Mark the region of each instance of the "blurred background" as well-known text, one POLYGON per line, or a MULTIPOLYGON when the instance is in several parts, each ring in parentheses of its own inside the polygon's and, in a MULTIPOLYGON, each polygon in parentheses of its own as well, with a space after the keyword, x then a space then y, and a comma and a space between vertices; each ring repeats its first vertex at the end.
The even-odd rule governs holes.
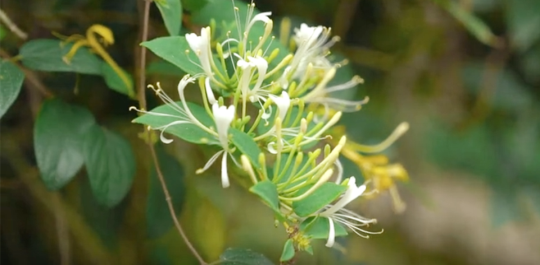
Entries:
MULTIPOLYGON (((364 264, 368 265, 445 264, 540 264, 540 88, 540 0, 299 0, 277 1, 259 0, 255 3, 261 11, 271 11, 276 25, 285 16, 293 21, 332 27, 333 34, 341 37, 331 56, 348 58, 349 63, 339 70, 348 75, 359 74, 365 81, 351 97, 370 96, 370 101, 361 111, 345 115, 342 121, 352 139, 365 143, 381 142, 402 120, 410 123, 410 130, 385 153, 395 162, 401 162, 409 172, 410 182, 398 184, 401 196, 408 206, 403 214, 395 214, 388 195, 350 206, 366 216, 380 219, 376 229, 384 228, 385 233, 365 239, 352 235, 340 241, 341 249, 326 249, 323 242, 315 242, 315 256, 301 254, 297 264, 364 264)), ((27 80, 14 106, 2 117, 0 131, 2 148, 0 152, 1 264, 197 264, 173 226, 145 145, 137 136, 141 129, 130 122, 136 114, 126 110, 137 103, 107 88, 101 78, 87 75, 30 71, 32 76, 62 99, 89 108, 99 123, 117 131, 130 140, 137 157, 137 173, 131 191, 119 206, 109 209, 96 204, 83 169, 70 184, 58 192, 48 192, 39 177, 33 150, 33 121, 43 99, 27 80)), ((216 179, 217 169, 204 175, 194 175, 195 170, 202 166, 210 152, 178 140, 165 148, 159 145, 158 150, 179 217, 189 236, 207 261, 216 260, 226 247, 244 247, 263 253, 272 260, 278 261, 286 236, 282 228, 275 228, 271 211, 238 185, 224 191, 216 179)), ((138 54, 142 1, 66 0, 9 0, 1 2, 1 8, 31 39, 54 38, 52 31, 65 35, 82 34, 93 23, 105 24, 114 31, 116 43, 107 49, 123 68, 134 74, 138 54)), ((182 73, 149 53, 147 83, 161 82, 164 87, 174 87, 182 73)), ((210 9, 217 0, 186 1, 184 5, 183 30, 189 32, 200 27, 190 16, 202 7, 210 9)), ((1 45, 2 57, 15 57, 24 42, 4 27, 1 45)), ((149 38, 167 35, 157 8, 151 7, 149 38)), ((347 176, 358 174, 354 164, 345 163, 347 176)), ((148 93, 150 106, 162 104, 148 93)))

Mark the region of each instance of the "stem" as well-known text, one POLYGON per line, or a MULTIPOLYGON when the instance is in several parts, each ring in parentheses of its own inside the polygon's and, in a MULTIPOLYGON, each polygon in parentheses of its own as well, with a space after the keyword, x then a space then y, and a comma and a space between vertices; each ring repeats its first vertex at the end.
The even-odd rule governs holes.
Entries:
MULTIPOLYGON (((187 246, 192 253, 201 265, 205 265, 207 264, 195 248, 188 238, 177 217, 167 185, 160 167, 159 163, 153 144, 149 142, 148 145, 154 162, 157 175, 161 184, 170 213, 176 228, 187 246)), ((146 52, 146 48, 141 46, 139 66, 139 87, 138 96, 139 104, 141 109, 146 109, 145 84, 145 74, 146 52)), ((148 37, 149 11, 152 0, 144 0, 144 9, 142 29, 142 38, 141 42, 145 42, 148 37)))
MULTIPOLYGON (((24 74, 25 75, 25 79, 42 94, 47 98, 53 97, 53 93, 48 90, 41 82, 37 76, 31 71, 23 67, 18 63, 12 61, 24 74)), ((16 58, 9 55, 7 52, 0 48, 0 57, 1 57, 7 60, 11 60, 12 58, 16 58)))
POLYGON ((0 10, 0 21, 7 26, 7 28, 20 38, 20 39, 25 40, 27 39, 28 35, 24 32, 14 23, 11 20, 7 15, 1 8, 0 10))

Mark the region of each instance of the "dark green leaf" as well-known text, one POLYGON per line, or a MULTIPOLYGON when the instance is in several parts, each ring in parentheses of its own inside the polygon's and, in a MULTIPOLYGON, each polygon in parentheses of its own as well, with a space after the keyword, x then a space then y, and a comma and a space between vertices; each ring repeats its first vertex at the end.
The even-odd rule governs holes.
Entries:
MULTIPOLYGON (((148 197, 146 212, 147 227, 148 227, 147 233, 149 238, 156 238, 166 233, 174 224, 166 199, 163 189, 159 180, 154 166, 152 169, 150 176, 150 191, 148 197)), ((184 172, 182 167, 174 157, 166 153, 160 145, 156 145, 156 152, 158 159, 161 172, 169 189, 171 200, 174 206, 176 214, 180 214, 185 195, 184 176, 184 172)))
POLYGON ((51 39, 40 39, 27 42, 21 47, 19 55, 20 55, 23 65, 34 70, 58 72, 76 72, 84 74, 89 74, 102 75, 102 61, 85 47, 80 48, 73 57, 68 64, 62 59, 69 51, 73 45, 73 43, 63 43, 59 40, 51 39))
POLYGON ((291 259, 295 256, 295 252, 294 245, 292 239, 288 239, 285 244, 280 259, 281 262, 287 261, 291 259))
MULTIPOLYGON (((205 131, 198 126, 193 124, 178 124, 167 128, 166 133, 169 133, 189 142, 199 144, 221 145, 215 136, 205 131)), ((159 116, 149 114, 145 114, 133 120, 133 122, 147 125, 153 128, 158 128, 179 120, 179 118, 159 116)), ((207 127, 214 126, 214 121, 208 114, 204 108, 196 104, 189 102, 187 102, 188 107, 196 118, 207 127)), ((169 105, 162 105, 150 111, 153 112, 175 115, 179 115, 179 112, 169 105)), ((178 107, 182 106, 182 102, 176 102, 178 107)))
POLYGON ((13 103, 18 96, 24 79, 24 75, 22 71, 17 68, 14 64, 8 61, 2 60, 0 62, 0 119, 6 113, 8 109, 13 103))
POLYGON ((149 49, 158 56, 171 63, 175 65, 187 73, 193 75, 197 74, 202 72, 202 69, 194 63, 199 61, 197 57, 188 44, 184 36, 171 36, 169 37, 164 37, 158 38, 142 43, 141 45, 149 49), (188 55, 185 51, 189 51, 188 55))
POLYGON ((133 80, 132 76, 122 69, 119 69, 123 72, 124 78, 123 78, 114 70, 112 66, 103 61, 102 68, 102 73, 105 81, 108 87, 120 93, 133 97, 135 96, 133 85, 133 80), (126 80, 123 79, 126 78, 126 80))
POLYGON ((539 13, 540 7, 540 1, 536 0, 521 0, 517 1, 507 1, 506 16, 507 27, 510 33, 511 43, 514 48, 521 52, 525 51, 535 43, 540 38, 540 17, 539 13))
POLYGON ((220 263, 218 264, 225 265, 272 265, 274 264, 263 255, 259 253, 254 252, 248 249, 244 249, 228 248, 220 257, 220 263))
POLYGON ((131 186, 135 172, 135 158, 131 146, 128 141, 121 136, 104 128, 95 125, 90 128, 84 140, 84 156, 88 175, 93 193, 99 203, 109 207, 115 206, 126 196, 131 186))
POLYGON ((179 35, 181 26, 182 18, 182 5, 180 0, 156 0, 155 2, 163 18, 166 27, 168 31, 169 35, 174 36, 179 35))
POLYGON ((279 200, 278 195, 277 188, 275 184, 269 180, 267 180, 259 182, 250 188, 250 192, 251 192, 259 196, 264 201, 274 210, 278 211, 279 209, 279 200))
POLYGON ((191 12, 193 12, 197 11, 201 9, 211 1, 209 0, 182 0, 183 6, 185 9, 191 12))
POLYGON ((6 33, 6 31, 3 25, 1 23, 0 25, 0 40, 1 40, 5 37, 6 33))
POLYGON ((34 147, 37 163, 43 180, 47 188, 54 190, 60 189, 72 179, 83 164, 84 160, 83 146, 82 144, 86 134, 95 123, 94 117, 87 109, 67 104, 58 99, 53 99, 45 101, 37 117, 34 129, 34 147))
POLYGON ((310 215, 316 212, 332 202, 338 198, 348 188, 334 183, 328 182, 323 184, 311 194, 302 200, 293 202, 293 209, 296 214, 301 217, 305 217, 310 215))
POLYGON ((176 66, 171 63, 167 61, 161 60, 157 60, 159 61, 154 61, 148 64, 146 71, 147 74, 172 75, 171 76, 183 77, 186 73, 176 66))
POLYGON ((252 137, 243 132, 233 128, 228 131, 232 134, 232 141, 234 145, 238 148, 241 153, 246 155, 249 158, 256 170, 261 170, 261 166, 258 161, 259 155, 261 152, 258 146, 255 142, 252 137))
MULTIPOLYGON (((330 226, 328 217, 310 217, 303 221, 300 225, 300 230, 304 232, 305 235, 313 239, 324 239, 328 238, 330 226)), ((346 230, 339 222, 333 221, 334 223, 335 236, 345 236, 348 234, 346 230)))

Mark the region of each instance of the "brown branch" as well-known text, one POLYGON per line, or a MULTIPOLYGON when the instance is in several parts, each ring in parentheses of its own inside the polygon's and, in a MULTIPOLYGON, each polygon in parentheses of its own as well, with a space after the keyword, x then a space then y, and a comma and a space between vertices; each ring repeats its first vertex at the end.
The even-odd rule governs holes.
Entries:
MULTIPOLYGON (((162 172, 160 168, 159 161, 157 157, 155 149, 152 143, 148 142, 149 149, 152 156, 156 172, 162 187, 168 207, 176 228, 189 249, 201 265, 205 265, 207 264, 190 241, 180 223, 177 217, 171 197, 162 172)), ((145 76, 146 48, 141 46, 139 62, 139 86, 138 95, 139 105, 141 109, 146 109, 145 84, 145 76)), ((142 38, 141 42, 145 42, 148 37, 149 11, 152 0, 144 0, 144 9, 142 29, 142 38)))

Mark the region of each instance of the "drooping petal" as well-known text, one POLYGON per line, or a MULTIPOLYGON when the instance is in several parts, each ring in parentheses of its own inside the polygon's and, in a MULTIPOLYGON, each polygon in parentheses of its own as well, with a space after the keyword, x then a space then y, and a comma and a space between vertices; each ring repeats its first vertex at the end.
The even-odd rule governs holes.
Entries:
POLYGON ((206 77, 205 82, 206 92, 208 100, 209 103, 213 105, 214 104, 217 102, 213 93, 212 89, 210 85, 210 77, 206 77))
POLYGON ((226 188, 230 186, 230 184, 227 169, 227 157, 228 155, 225 151, 223 154, 222 161, 221 176, 222 184, 223 188, 226 188))
POLYGON ((366 189, 366 186, 364 185, 357 187, 355 181, 355 177, 350 177, 349 180, 348 184, 348 188, 345 193, 338 202, 327 209, 321 213, 321 215, 326 216, 330 216, 336 212, 341 209, 349 203, 363 194, 363 193, 366 189))
POLYGON ((329 222, 329 233, 327 241, 328 242, 324 245, 327 247, 332 247, 335 242, 335 230, 334 223, 332 219, 333 218, 328 218, 329 222))

